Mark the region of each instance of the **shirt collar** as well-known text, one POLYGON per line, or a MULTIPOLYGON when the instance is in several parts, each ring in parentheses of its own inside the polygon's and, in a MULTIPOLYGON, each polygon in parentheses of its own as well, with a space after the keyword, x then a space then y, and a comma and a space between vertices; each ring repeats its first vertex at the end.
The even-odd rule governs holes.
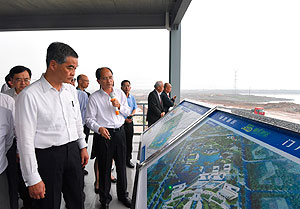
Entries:
MULTIPOLYGON (((101 90, 99 90, 101 94, 102 94, 110 96, 110 95, 107 94, 102 88, 101 86, 100 89, 101 90)), ((112 92, 116 92, 114 90, 114 87, 112 92)))
POLYGON ((160 97, 161 93, 159 93, 155 88, 155 90, 160 97))
MULTIPOLYGON (((40 79, 41 80, 41 84, 44 92, 45 93, 51 89, 53 89, 57 90, 45 79, 44 74, 45 73, 43 73, 40 79)), ((62 86, 61 90, 59 91, 63 91, 66 87, 65 85, 67 84, 63 83, 62 86)))
POLYGON ((14 95, 17 96, 19 94, 16 93, 16 89, 15 88, 11 88, 14 90, 12 90, 14 95))

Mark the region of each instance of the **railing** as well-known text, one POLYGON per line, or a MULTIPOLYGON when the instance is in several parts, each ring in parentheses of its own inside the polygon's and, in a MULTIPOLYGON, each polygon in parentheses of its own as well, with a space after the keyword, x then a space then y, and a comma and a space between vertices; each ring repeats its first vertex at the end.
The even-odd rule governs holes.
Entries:
POLYGON ((143 111, 140 113, 136 113, 134 117, 135 117, 134 123, 134 135, 139 135, 145 131, 147 126, 146 117, 146 106, 148 106, 148 103, 139 102, 138 104, 137 102, 138 107, 143 111), (135 127, 142 127, 142 129, 136 128, 135 127))

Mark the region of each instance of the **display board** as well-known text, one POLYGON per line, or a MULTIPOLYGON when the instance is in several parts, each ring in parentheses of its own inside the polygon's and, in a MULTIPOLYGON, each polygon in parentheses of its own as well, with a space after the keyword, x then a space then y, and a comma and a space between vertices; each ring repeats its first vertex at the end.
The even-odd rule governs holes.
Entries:
POLYGON ((188 130, 179 138, 162 152, 146 164, 140 167, 135 194, 135 208, 212 208, 216 209, 221 208, 281 208, 293 209, 300 208, 300 135, 295 132, 219 110, 215 110, 188 130))
POLYGON ((142 162, 160 149, 169 142, 177 135, 184 130, 190 125, 211 109, 211 108, 195 102, 184 100, 178 105, 169 112, 163 117, 154 124, 141 135, 140 158, 140 162, 142 162))

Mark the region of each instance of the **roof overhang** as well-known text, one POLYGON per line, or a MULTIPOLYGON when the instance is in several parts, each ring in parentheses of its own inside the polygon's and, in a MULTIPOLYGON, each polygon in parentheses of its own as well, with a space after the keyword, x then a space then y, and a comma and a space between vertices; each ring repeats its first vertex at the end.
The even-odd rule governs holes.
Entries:
POLYGON ((0 31, 44 30, 60 30, 83 29, 172 29, 176 29, 180 23, 191 1, 192 0, 102 0, 74 0, 70 1, 64 0, 49 0, 45 1, 35 0, 13 0, 15 1, 0 0, 0 31))

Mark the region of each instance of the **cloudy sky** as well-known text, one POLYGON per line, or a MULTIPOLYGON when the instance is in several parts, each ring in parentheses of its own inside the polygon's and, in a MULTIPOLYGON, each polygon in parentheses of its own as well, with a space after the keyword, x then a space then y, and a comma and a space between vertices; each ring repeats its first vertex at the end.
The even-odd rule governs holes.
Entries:
MULTIPOLYGON (((290 0, 193 0, 182 22, 182 46, 181 75, 182 89, 232 89, 235 85, 235 73, 237 89, 300 89, 299 79, 300 65, 300 0, 290 0)), ((1 65, 0 78, 4 83, 4 78, 10 68, 16 65, 23 65, 29 67, 33 73, 33 80, 37 80, 46 68, 45 60, 46 49, 51 42, 58 41, 65 42, 74 48, 79 53, 79 65, 76 74, 84 73, 90 77, 91 89, 97 88, 94 73, 98 67, 109 66, 114 71, 116 86, 124 79, 130 79, 135 89, 152 89, 154 82, 158 80, 168 81, 169 30, 93 30, 91 31, 56 31, 12 32, 0 32, 0 49, 1 65)))

